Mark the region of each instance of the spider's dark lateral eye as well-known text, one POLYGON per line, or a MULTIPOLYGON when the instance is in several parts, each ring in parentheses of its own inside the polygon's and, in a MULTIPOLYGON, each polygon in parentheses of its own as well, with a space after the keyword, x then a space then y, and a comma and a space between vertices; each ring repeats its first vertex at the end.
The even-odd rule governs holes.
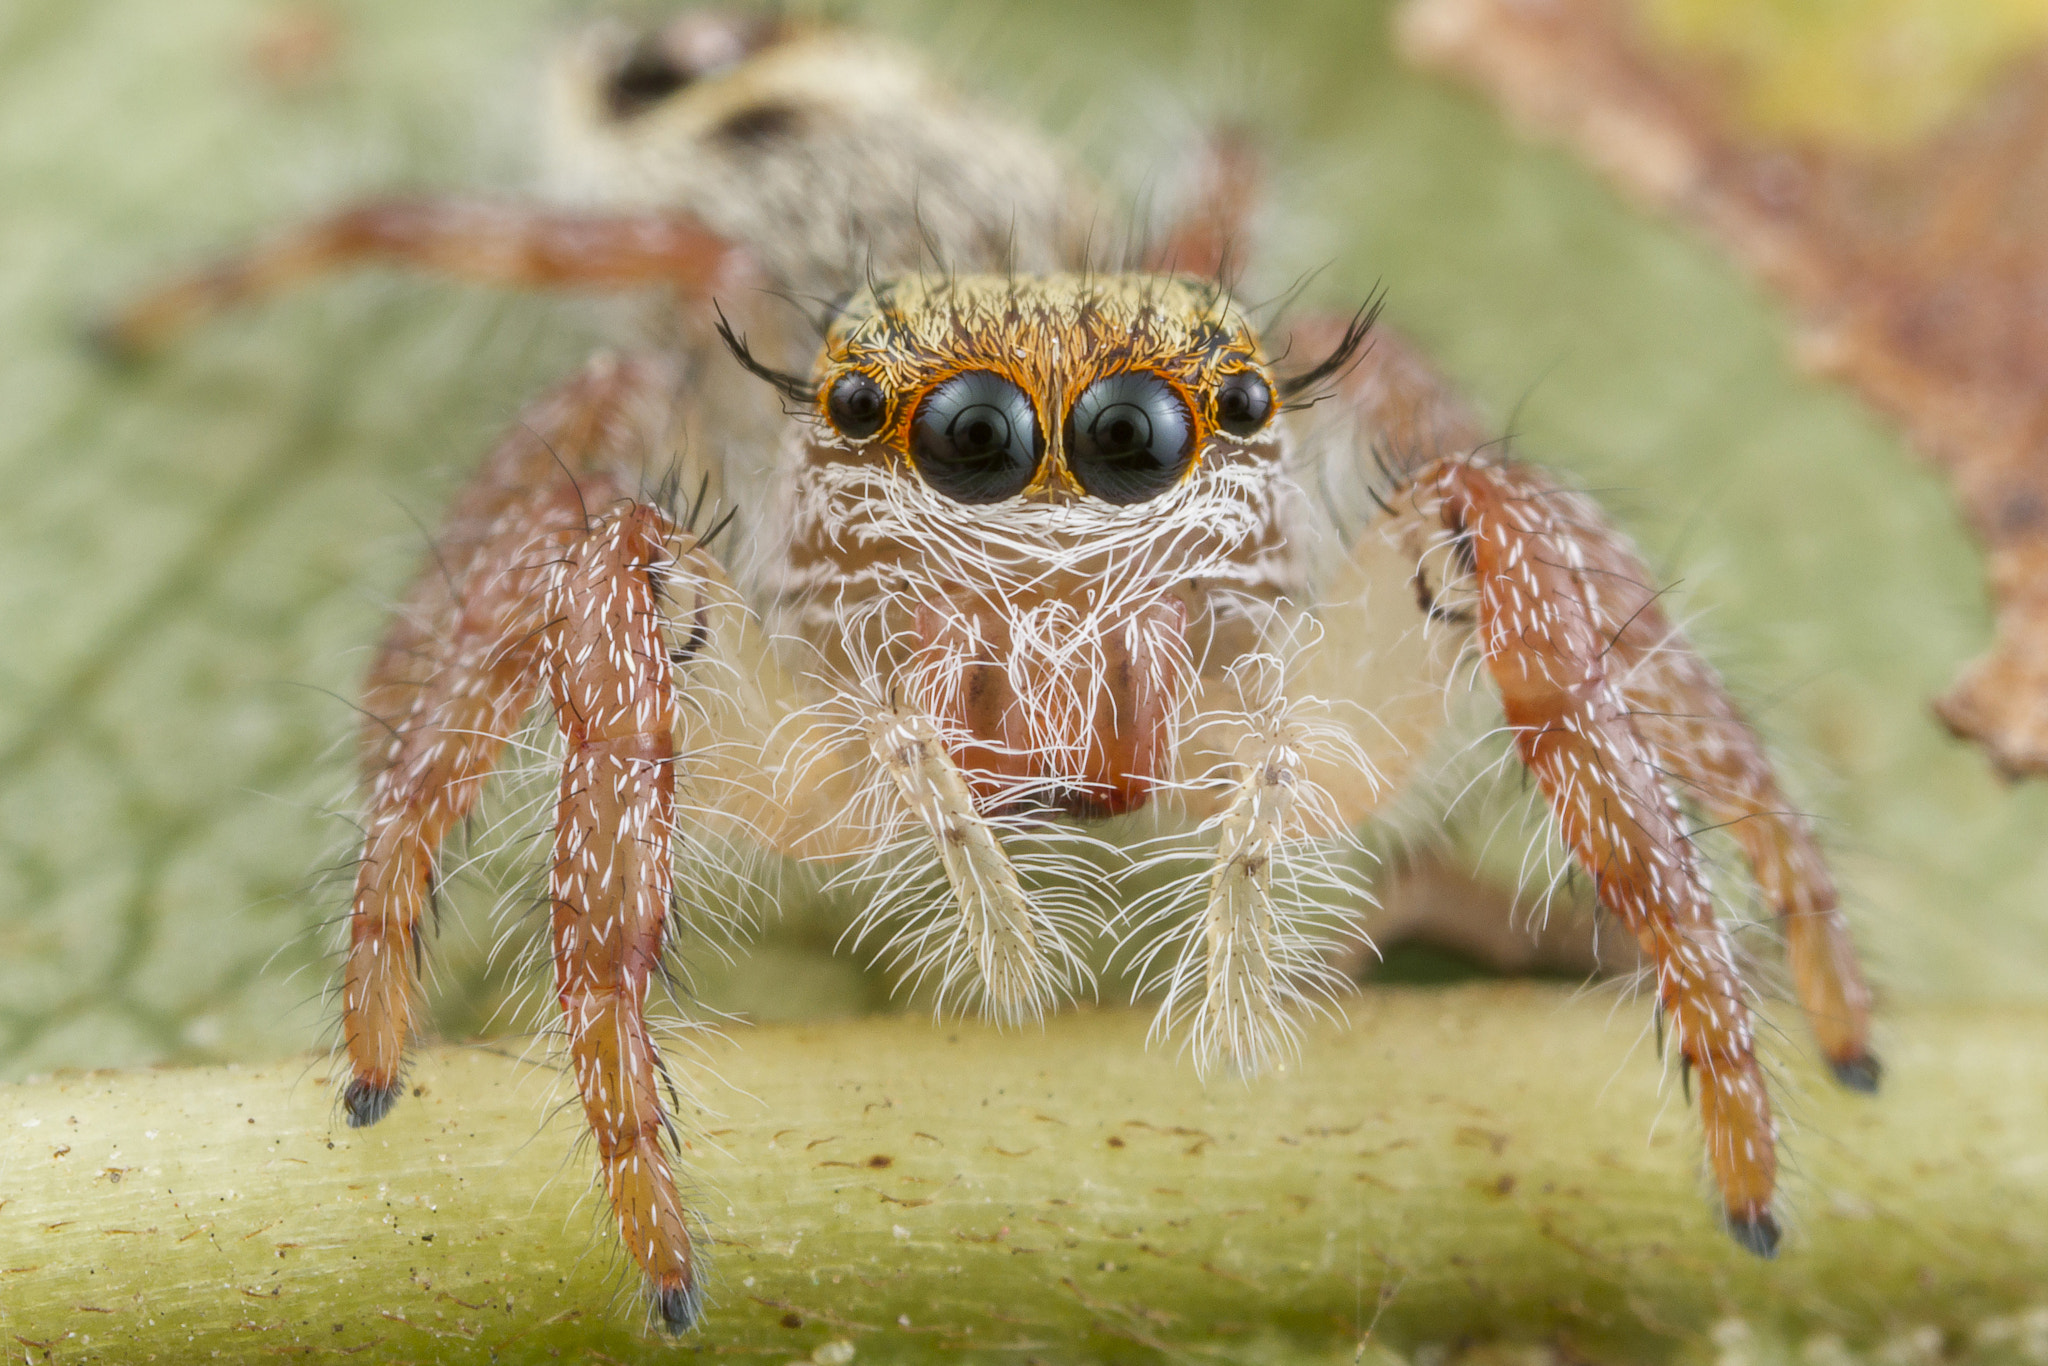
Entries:
POLYGON ((970 371, 955 376, 934 388, 920 404, 913 424, 910 454, 921 476, 936 491, 963 504, 996 503, 1021 493, 1030 482, 1043 454, 1044 442, 1031 401, 1015 383, 989 371, 970 371))
POLYGON ((882 427, 887 413, 887 398, 880 385, 868 375, 853 371, 834 382, 827 398, 827 413, 833 425, 842 435, 854 439, 863 439, 871 436, 882 427))
POLYGON ((1193 456, 1192 416, 1182 398, 1163 378, 1142 370, 1104 376, 1083 392, 1068 415, 1065 430, 1067 459, 1074 474, 1088 494, 1113 504, 1128 505, 1149 501, 1168 490, 1185 472, 1193 456))
POLYGON ((1249 436, 1265 425, 1272 413, 1273 403, 1271 390, 1262 377, 1253 371, 1246 370, 1231 374, 1223 380, 1217 392, 1216 402, 1219 425, 1233 436, 1249 436))

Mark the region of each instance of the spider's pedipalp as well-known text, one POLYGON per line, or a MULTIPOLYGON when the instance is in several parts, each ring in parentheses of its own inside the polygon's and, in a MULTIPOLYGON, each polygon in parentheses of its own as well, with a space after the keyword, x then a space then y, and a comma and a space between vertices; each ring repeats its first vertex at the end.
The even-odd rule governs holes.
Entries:
POLYGON ((1288 664, 1279 654, 1255 654, 1240 659, 1229 671, 1236 704, 1189 720, 1190 752, 1215 752, 1218 761, 1206 772, 1184 776, 1184 791, 1222 793, 1219 808, 1197 827, 1208 851, 1200 864, 1131 908, 1129 940, 1156 926, 1165 932, 1138 952, 1133 966, 1163 994, 1153 1035, 1184 1032, 1198 1072, 1222 1063, 1243 1076, 1255 1075, 1293 1052, 1303 1016, 1328 1013, 1349 983, 1330 966, 1363 937, 1356 912, 1372 899, 1343 856, 1357 851, 1350 802, 1336 792, 1355 783, 1376 794, 1385 787, 1374 762, 1348 725, 1333 720, 1322 700, 1286 687, 1288 664))
POLYGON ((991 1016, 1008 1024, 1039 1016, 1058 993, 1056 971, 1041 942, 1029 900, 990 825, 977 810, 968 785, 931 721, 913 713, 892 710, 871 718, 870 753, 920 827, 933 839, 952 894, 953 923, 940 932, 941 988, 964 980, 977 986, 991 1016))

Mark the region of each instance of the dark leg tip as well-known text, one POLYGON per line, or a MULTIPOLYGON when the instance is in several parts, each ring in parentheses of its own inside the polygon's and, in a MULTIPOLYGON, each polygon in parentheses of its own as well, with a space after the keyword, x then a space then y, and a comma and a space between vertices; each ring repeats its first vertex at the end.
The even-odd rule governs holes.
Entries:
POLYGON ((1736 1243, 1752 1254, 1765 1259, 1774 1258, 1780 1239, 1780 1231, 1774 1219, 1768 1211, 1761 1211, 1752 1216, 1729 1215, 1727 1222, 1729 1233, 1736 1243))
POLYGON ((702 1308, 702 1296, 697 1279, 693 1276, 688 1281, 678 1284, 653 1287, 651 1293, 654 1312, 660 1326, 668 1334, 679 1335, 690 1330, 696 1324, 702 1308))
POLYGON ((360 1079, 350 1082, 343 1095, 343 1103, 349 1127, 359 1129, 375 1124, 389 1113, 401 1091, 401 1084, 397 1082, 382 1087, 374 1086, 360 1079))
POLYGON ((1829 1064, 1837 1083, 1848 1090, 1864 1094, 1873 1094, 1878 1091, 1883 1069, 1881 1062, 1872 1054, 1864 1053, 1847 1059, 1830 1059, 1829 1064))

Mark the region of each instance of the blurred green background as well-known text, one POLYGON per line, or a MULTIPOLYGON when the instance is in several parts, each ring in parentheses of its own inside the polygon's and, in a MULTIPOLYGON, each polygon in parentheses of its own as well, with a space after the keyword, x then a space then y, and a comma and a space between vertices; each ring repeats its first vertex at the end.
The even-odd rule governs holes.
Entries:
MULTIPOLYGON (((519 298, 383 273, 348 277, 206 328, 151 365, 109 369, 78 343, 88 316, 158 276, 353 195, 438 188, 515 193, 530 179, 534 90, 549 46, 594 7, 554 1, 15 0, 0 9, 0 678, 0 1078, 66 1067, 271 1057, 314 1044, 328 1023, 322 999, 349 841, 351 698, 388 604, 414 570, 441 506, 516 406, 603 341, 609 309, 579 300, 519 298)), ((876 0, 842 9, 920 45, 956 83, 1054 128, 1115 175, 1212 119, 1248 120, 1271 149, 1277 172, 1264 256, 1274 279, 1311 271, 1310 302, 1346 306, 1383 284, 1389 321, 1418 342, 1525 451, 1596 491, 1680 588, 1680 609, 1780 751, 1837 860, 1857 934, 1882 998, 2048 1000, 2048 788, 2007 788, 1932 722, 1925 702, 1988 636, 1978 567, 1941 488, 1892 432, 1849 396, 1791 371, 1783 315, 1704 242, 1633 212, 1563 154, 1520 142, 1474 99, 1396 64, 1384 3, 1296 0, 1248 8, 1141 0, 945 6, 876 0)), ((830 949, 839 925, 828 907, 770 927, 738 967, 707 959, 698 980, 706 1005, 771 1016, 878 1006, 883 984, 830 949)), ((491 965, 490 887, 461 887, 436 955, 435 1015, 444 1036, 468 1037, 519 987, 513 958, 491 965)), ((1511 877, 1524 851, 1495 847, 1490 862, 1511 877)))

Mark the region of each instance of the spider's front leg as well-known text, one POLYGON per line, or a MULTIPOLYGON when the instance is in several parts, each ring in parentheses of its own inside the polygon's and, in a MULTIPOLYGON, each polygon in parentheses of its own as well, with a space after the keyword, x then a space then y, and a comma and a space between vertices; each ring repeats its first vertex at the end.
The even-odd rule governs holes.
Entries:
POLYGON ((1749 1250, 1770 1256, 1779 1235, 1769 1207, 1776 1181, 1775 1129, 1737 968, 1667 773, 1712 812, 1728 812, 1768 894, 1789 916, 1803 997, 1839 1075, 1852 1085, 1874 1083, 1876 1071, 1867 1050, 1867 1003, 1822 864, 1801 819, 1784 808, 1758 746, 1707 668, 1655 611, 1644 571, 1586 500, 1551 486, 1526 468, 1458 455, 1427 464, 1389 501, 1442 528, 1451 555, 1475 581, 1478 645, 1499 691, 1520 756, 1540 783, 1568 849, 1594 881, 1600 903, 1628 926, 1655 967, 1660 1005, 1688 1074, 1697 1078, 1704 1135, 1732 1233, 1749 1250))
POLYGON ((566 744, 548 882, 556 985, 573 1071, 598 1152, 601 1174, 625 1244, 648 1278, 658 1316, 673 1331, 694 1323, 701 1296, 692 1243, 668 1158, 660 1057, 645 1020, 646 990, 661 964, 673 879, 677 706, 661 594, 680 569, 672 525, 664 514, 646 505, 629 505, 602 517, 551 569, 540 648, 542 668, 566 744))
POLYGON ((524 720, 540 689, 539 657, 549 570, 587 526, 586 506, 608 507, 623 491, 604 470, 642 439, 648 400, 665 387, 664 371, 645 362, 601 360, 534 408, 488 459, 445 518, 432 561, 418 577, 368 674, 363 693, 362 761, 368 792, 362 856, 356 871, 343 998, 343 1034, 353 1075, 343 1097, 351 1125, 374 1124, 397 1100, 423 952, 419 921, 435 894, 437 853, 448 833, 468 816, 506 741, 524 720))
POLYGON ((365 692, 377 742, 364 752, 372 783, 363 857, 358 867, 343 995, 343 1029, 352 1076, 342 1099, 351 1126, 376 1123, 397 1099, 416 995, 422 913, 433 894, 439 844, 470 811, 503 746, 544 688, 567 740, 549 879, 556 982, 572 1066, 621 1236, 648 1278, 660 1319, 674 1331, 694 1321, 701 1292, 689 1232, 666 1152, 660 1059, 644 1018, 645 993, 661 959, 671 892, 678 716, 664 600, 695 584, 700 604, 722 579, 715 563, 658 510, 629 500, 616 470, 632 469, 658 433, 672 376, 657 363, 603 358, 526 415, 452 510, 429 566, 374 666, 365 692))

